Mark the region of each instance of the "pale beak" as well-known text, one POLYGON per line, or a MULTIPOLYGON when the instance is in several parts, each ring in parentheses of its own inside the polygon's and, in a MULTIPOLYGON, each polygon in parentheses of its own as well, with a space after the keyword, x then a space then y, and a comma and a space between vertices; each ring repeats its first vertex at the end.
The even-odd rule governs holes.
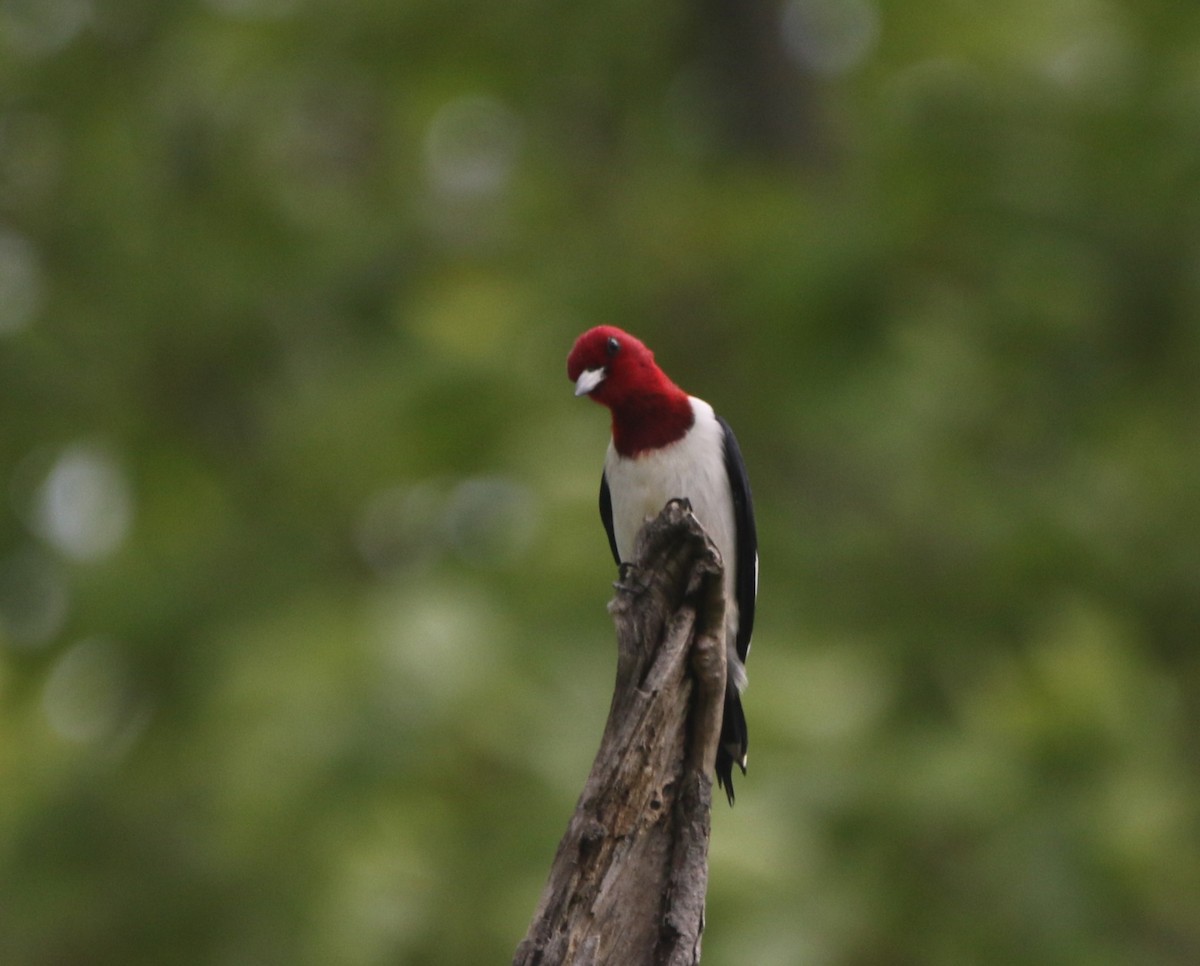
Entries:
POLYGON ((575 395, 576 397, 588 394, 598 387, 605 378, 607 374, 605 368, 585 369, 575 383, 575 395))

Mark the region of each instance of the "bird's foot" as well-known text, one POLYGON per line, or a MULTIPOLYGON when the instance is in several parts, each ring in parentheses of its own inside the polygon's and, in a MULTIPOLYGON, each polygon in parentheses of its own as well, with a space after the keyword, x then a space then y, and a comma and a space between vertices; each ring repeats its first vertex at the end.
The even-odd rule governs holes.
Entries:
POLYGON ((636 568, 634 564, 627 562, 619 563, 618 574, 618 579, 613 585, 615 589, 632 592, 638 590, 638 585, 634 578, 636 572, 636 568))

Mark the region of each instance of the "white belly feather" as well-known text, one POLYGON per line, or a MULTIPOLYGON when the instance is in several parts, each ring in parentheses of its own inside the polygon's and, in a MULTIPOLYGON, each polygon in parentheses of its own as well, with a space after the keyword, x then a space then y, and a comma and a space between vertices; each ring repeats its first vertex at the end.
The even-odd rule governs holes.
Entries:
POLYGON ((644 453, 632 459, 620 456, 610 443, 604 464, 612 501, 614 537, 621 560, 626 563, 632 559, 637 534, 647 518, 656 517, 670 499, 682 497, 688 499, 694 512, 720 553, 725 567, 726 626, 730 676, 740 692, 745 684, 745 671, 736 654, 738 611, 735 589, 736 566, 736 527, 729 481, 725 465, 723 431, 710 406, 701 399, 689 397, 696 418, 693 427, 683 439, 664 448, 644 453))

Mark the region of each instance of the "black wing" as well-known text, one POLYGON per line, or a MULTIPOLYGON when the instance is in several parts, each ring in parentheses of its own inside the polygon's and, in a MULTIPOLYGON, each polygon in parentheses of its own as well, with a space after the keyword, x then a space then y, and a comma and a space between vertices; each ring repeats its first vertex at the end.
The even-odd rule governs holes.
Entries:
MULTIPOLYGON (((735 437, 727 422, 718 416, 718 421, 724 433, 724 461, 734 507, 736 565, 738 570, 734 576, 734 590, 738 605, 739 619, 735 647, 739 658, 745 663, 753 630, 757 586, 757 535, 751 493, 743 459, 735 437)), ((748 746, 748 731, 739 693, 730 679, 724 701, 721 738, 716 757, 715 768, 718 784, 725 789, 730 805, 735 802, 732 774, 735 762, 745 773, 745 763, 748 746)))
POLYGON ((607 483, 606 474, 602 473, 599 495, 599 509, 601 517, 615 562, 620 566, 621 562, 618 551, 613 526, 613 510, 610 490, 607 483))
POLYGON ((725 464, 733 498, 736 535, 737 572, 735 576, 735 589, 739 620, 736 647, 738 655, 744 662, 747 656, 753 629, 758 578, 758 559, 756 525, 751 491, 743 459, 735 437, 728 423, 718 415, 718 421, 723 430, 725 464))

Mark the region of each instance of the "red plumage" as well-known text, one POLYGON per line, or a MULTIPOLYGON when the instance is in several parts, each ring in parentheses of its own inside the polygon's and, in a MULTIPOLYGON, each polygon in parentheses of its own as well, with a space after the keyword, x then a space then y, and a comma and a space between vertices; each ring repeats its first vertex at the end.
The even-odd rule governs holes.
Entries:
POLYGON ((567 371, 570 379, 575 383, 586 370, 605 369, 605 379, 588 393, 593 400, 609 408, 612 414, 612 435, 614 446, 622 456, 632 458, 643 452, 662 447, 681 438, 693 424, 693 414, 687 393, 670 380, 656 363, 652 352, 638 339, 613 326, 599 326, 588 331, 579 337, 568 357, 567 371))

